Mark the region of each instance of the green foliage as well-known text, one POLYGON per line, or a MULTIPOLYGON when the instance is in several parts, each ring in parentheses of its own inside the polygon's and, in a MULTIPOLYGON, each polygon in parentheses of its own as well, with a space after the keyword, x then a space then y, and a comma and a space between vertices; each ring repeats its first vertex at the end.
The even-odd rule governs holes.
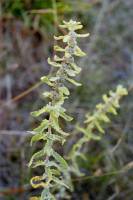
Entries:
POLYGON ((63 52, 64 54, 62 57, 54 56, 53 61, 48 57, 48 62, 51 66, 56 67, 57 71, 55 72, 54 76, 44 76, 40 79, 45 83, 52 89, 42 94, 50 100, 47 105, 37 111, 32 112, 33 116, 37 117, 45 113, 49 114, 48 115, 48 119, 44 119, 38 127, 33 130, 34 135, 31 140, 31 144, 40 140, 44 140, 44 147, 33 155, 29 163, 29 166, 34 168, 40 166, 44 168, 44 175, 36 176, 31 179, 31 183, 34 188, 42 187, 43 191, 39 199, 45 199, 50 200, 54 199, 51 193, 51 189, 61 186, 69 188, 65 181, 65 175, 68 170, 68 164, 61 155, 57 153, 53 147, 54 143, 58 141, 62 144, 65 142, 66 138, 69 134, 64 131, 60 126, 59 119, 62 118, 67 121, 71 121, 73 119, 66 113, 66 109, 63 106, 65 99, 67 99, 70 94, 69 90, 67 87, 67 81, 79 87, 81 84, 75 81, 72 77, 75 77, 81 70, 75 63, 74 56, 84 56, 85 54, 78 46, 77 41, 76 41, 78 37, 86 37, 90 34, 85 34, 81 35, 76 33, 76 30, 81 29, 82 27, 81 23, 71 20, 69 22, 63 21, 63 25, 59 25, 62 28, 68 29, 68 34, 64 36, 55 37, 55 40, 62 40, 66 45, 65 49, 58 46, 54 46, 55 51, 63 52))
POLYGON ((81 138, 77 141, 75 145, 73 145, 71 152, 70 150, 69 159, 72 161, 73 165, 71 168, 73 172, 77 172, 79 176, 80 174, 76 160, 79 156, 84 159, 85 159, 83 155, 80 151, 80 150, 86 142, 90 141, 91 140, 100 140, 105 132, 103 128, 103 124, 105 123, 109 123, 110 121, 109 116, 108 118, 108 113, 110 113, 114 115, 118 115, 117 114, 116 108, 117 109, 120 107, 119 102, 122 96, 127 95, 127 90, 120 85, 118 85, 116 91, 114 92, 111 91, 110 90, 109 95, 103 95, 103 103, 100 103, 96 105, 96 108, 92 115, 88 114, 86 115, 85 126, 84 128, 77 126, 77 133, 80 132, 83 134, 81 138), (97 135, 96 132, 97 131, 102 134, 97 135), (76 166, 76 168, 73 167, 76 166))
MULTIPOLYGON (((68 170, 65 175, 65 181, 70 187, 72 191, 73 189, 73 185, 71 175, 74 174, 77 176, 82 176, 85 174, 80 172, 80 167, 79 169, 77 158, 83 159, 86 163, 87 159, 85 156, 82 152, 82 148, 84 144, 92 140, 101 140, 103 135, 105 132, 103 128, 103 125, 107 123, 111 122, 108 115, 109 113, 115 115, 117 115, 117 110, 120 106, 119 102, 122 97, 128 94, 127 90, 122 86, 118 85, 115 92, 110 91, 108 96, 107 94, 103 95, 103 103, 100 103, 96 105, 96 109, 94 111, 92 115, 90 113, 86 115, 86 120, 84 121, 85 125, 84 127, 80 127, 79 124, 76 128, 76 134, 82 133, 82 138, 80 135, 80 138, 72 147, 67 157, 68 159, 69 166, 68 170)), ((61 188, 60 187, 60 192, 59 192, 62 198, 63 198, 68 195, 65 189, 61 188)))
POLYGON ((76 33, 76 30, 83 28, 81 24, 82 23, 71 20, 69 22, 63 21, 63 25, 59 26, 68 30, 68 34, 61 36, 54 36, 55 40, 62 40, 66 44, 65 49, 57 45, 53 47, 56 52, 60 52, 64 55, 60 58, 56 54, 53 59, 48 58, 48 62, 53 68, 54 66, 56 70, 53 75, 44 76, 40 79, 52 89, 44 92, 43 96, 49 99, 49 103, 37 111, 32 112, 33 116, 37 117, 46 113, 47 113, 49 119, 43 119, 41 123, 31 132, 34 134, 31 140, 31 145, 35 142, 42 140, 44 141, 44 145, 42 149, 41 149, 32 156, 30 161, 29 166, 33 168, 39 167, 43 167, 44 171, 43 175, 33 177, 31 180, 31 184, 34 188, 38 188, 42 187, 43 189, 40 197, 34 197, 31 199, 47 200, 51 200, 55 199, 53 191, 60 191, 61 198, 67 195, 66 193, 66 189, 73 189, 71 174, 73 173, 79 176, 84 175, 80 171, 77 160, 78 156, 82 159, 86 160, 85 156, 81 150, 85 143, 91 140, 100 140, 104 133, 103 124, 111 122, 110 121, 108 114, 111 113, 114 115, 118 114, 116 110, 120 107, 119 102, 122 96, 127 95, 127 90, 120 85, 117 88, 115 92, 110 91, 108 95, 103 95, 103 103, 96 105, 96 108, 92 115, 88 114, 86 115, 85 126, 83 127, 77 126, 76 133, 82 133, 82 137, 79 138, 77 142, 73 146, 69 153, 68 158, 68 164, 66 161, 54 148, 54 143, 59 142, 63 145, 66 140, 66 137, 70 134, 61 129, 60 123, 60 118, 62 118, 66 121, 71 121, 73 118, 66 113, 66 109, 63 107, 65 99, 69 97, 70 93, 67 87, 67 81, 77 86, 82 85, 73 79, 82 69, 75 64, 74 56, 82 57, 86 54, 78 47, 77 40, 78 37, 86 37, 90 34, 83 34, 81 35, 76 33))
MULTIPOLYGON (((60 2, 61 1, 49 0, 45 1, 45 0, 1 0, 0 3, 1 7, 1 11, 0 13, 4 16, 11 16, 16 17, 20 19, 24 22, 25 25, 32 27, 39 30, 39 31, 44 33, 46 30, 50 33, 48 34, 53 34, 55 31, 55 29, 53 28, 53 24, 55 26, 59 23, 58 19, 58 15, 60 19, 61 18, 64 17, 64 14, 73 12, 73 11, 75 7, 75 3, 72 3, 74 2, 64 0, 60 2)), ((78 9, 76 10, 80 10, 81 5, 80 5, 78 9)), ((87 4, 85 4, 85 7, 87 7, 87 4)))

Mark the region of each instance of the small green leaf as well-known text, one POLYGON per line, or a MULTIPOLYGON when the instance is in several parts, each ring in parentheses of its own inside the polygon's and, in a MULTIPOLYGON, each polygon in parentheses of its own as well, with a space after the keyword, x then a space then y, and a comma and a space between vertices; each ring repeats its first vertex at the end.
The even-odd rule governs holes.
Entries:
POLYGON ((63 39, 63 42, 66 43, 69 41, 70 37, 69 35, 65 35, 63 39))
POLYGON ((61 165, 59 165, 54 161, 50 161, 44 165, 48 167, 53 167, 58 169, 59 171, 63 172, 63 169, 59 166, 61 165))
POLYGON ((76 129, 81 132, 85 134, 86 136, 87 134, 87 130, 86 129, 79 126, 77 126, 76 129))
POLYGON ((62 91, 60 92, 68 96, 70 93, 67 87, 63 86, 64 87, 59 87, 59 91, 62 91))
POLYGON ((72 121, 74 119, 72 117, 68 115, 64 112, 60 112, 60 116, 66 120, 67 121, 72 121))
POLYGON ((93 139, 94 140, 100 140, 101 138, 101 136, 95 134, 95 132, 94 134, 90 128, 87 128, 86 131, 87 132, 86 136, 88 141, 93 139))
POLYGON ((59 179, 55 177, 53 177, 53 181, 60 185, 61 185, 69 189, 69 186, 64 183, 64 181, 59 179))
POLYGON ((67 163, 62 156, 60 156, 57 152, 53 151, 53 156, 58 163, 59 163, 60 167, 64 170, 66 170, 68 167, 67 163))
POLYGON ((83 26, 82 26, 80 22, 76 22, 76 21, 71 20, 68 22, 63 21, 64 25, 58 25, 62 28, 66 28, 70 31, 79 30, 77 29, 82 29, 83 26))
MULTIPOLYGON (((55 122, 53 123, 52 124, 52 128, 56 130, 54 131, 56 131, 62 135, 64 136, 68 136, 70 134, 65 132, 59 127, 59 123, 58 125, 57 123, 55 120, 51 122, 55 122)), ((65 141, 66 140, 62 140, 63 144, 65 141)))
POLYGON ((75 73, 80 73, 81 69, 82 68, 78 67, 75 63, 70 63, 71 67, 77 72, 75 73))
POLYGON ((45 113, 50 113, 53 108, 50 104, 47 104, 47 105, 40 109, 40 110, 32 112, 31 113, 32 116, 37 117, 42 114, 45 113))
POLYGON ((87 37, 91 34, 88 33, 86 34, 77 34, 77 37, 81 38, 86 37, 87 37))
POLYGON ((59 63, 57 63, 50 60, 52 59, 48 58, 48 63, 53 66, 56 67, 60 67, 63 66, 59 63))
POLYGON ((96 120, 95 119, 94 123, 98 130, 102 133, 106 132, 102 129, 102 128, 98 121, 96 120))
POLYGON ((55 46, 54 47, 55 52, 56 51, 63 52, 66 50, 62 48, 57 45, 55 46))
POLYGON ((52 98, 52 92, 49 92, 47 91, 42 94, 42 95, 47 98, 52 98))
POLYGON ((34 154, 33 155, 31 158, 31 159, 28 165, 30 167, 35 159, 37 159, 45 155, 44 149, 43 149, 39 151, 34 154))
POLYGON ((61 172, 60 171, 55 169, 51 169, 52 174, 55 175, 60 176, 61 172))
POLYGON ((53 86, 53 82, 52 84, 50 80, 47 76, 43 76, 42 78, 41 76, 41 81, 49 85, 49 86, 53 86))
POLYGON ((34 129, 33 130, 38 133, 41 133, 48 128, 49 124, 49 120, 45 119, 44 119, 38 127, 34 129))
POLYGON ((64 138, 55 134, 48 134, 47 137, 48 138, 51 140, 56 141, 60 141, 64 140, 64 138))
POLYGON ((116 109, 112 106, 110 106, 108 110, 108 112, 113 113, 115 115, 117 115, 116 109))
POLYGON ((125 95, 129 94, 128 93, 127 89, 122 86, 123 85, 118 85, 116 91, 117 94, 121 96, 125 95))
POLYGON ((54 36, 54 39, 57 40, 61 40, 65 37, 63 36, 54 36))
POLYGON ((37 133, 32 137, 31 141, 31 145, 34 143, 32 142, 36 142, 42 139, 45 140, 47 139, 46 135, 43 133, 37 133))
POLYGON ((106 123, 110 122, 110 120, 106 114, 102 113, 100 117, 102 121, 106 122, 106 123))
POLYGON ((56 61, 63 61, 65 59, 63 58, 65 57, 61 58, 56 55, 54 57, 55 62, 56 61))
POLYGON ((69 69, 65 69, 66 73, 70 76, 73 77, 76 75, 76 71, 69 69))
POLYGON ((70 78, 66 78, 66 80, 67 80, 71 83, 77 86, 81 86, 81 83, 79 83, 74 80, 70 78))
POLYGON ((109 99, 109 97, 105 94, 104 93, 103 98, 104 102, 107 103, 108 103, 109 99))
POLYGON ((39 166, 40 167, 41 166, 45 166, 45 162, 42 160, 37 160, 39 161, 34 161, 34 163, 32 163, 32 168, 35 168, 39 166))
POLYGON ((85 52, 84 52, 77 46, 75 50, 75 53, 73 53, 77 56, 81 57, 86 55, 85 52))
POLYGON ((99 111, 100 110, 104 109, 104 104, 100 103, 96 105, 96 107, 99 111))
POLYGON ((51 76, 50 81, 53 82, 60 80, 60 77, 56 76, 57 77, 52 77, 51 76))
POLYGON ((46 112, 47 108, 45 105, 44 107, 37 111, 31 112, 31 115, 35 117, 37 117, 42 114, 46 112))

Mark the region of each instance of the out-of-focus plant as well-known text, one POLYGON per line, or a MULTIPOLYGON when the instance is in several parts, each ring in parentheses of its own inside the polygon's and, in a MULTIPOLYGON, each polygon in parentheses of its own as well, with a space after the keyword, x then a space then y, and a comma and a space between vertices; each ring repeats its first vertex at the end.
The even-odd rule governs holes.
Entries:
MULTIPOLYGON (((82 149, 87 142, 94 140, 101 140, 103 135, 105 132, 103 128, 103 125, 107 123, 111 122, 108 115, 110 113, 114 115, 117 115, 117 109, 121 107, 119 103, 121 98, 126 95, 128 94, 127 89, 122 86, 123 85, 118 85, 115 92, 111 91, 110 90, 109 95, 104 94, 103 97, 103 103, 100 103, 96 105, 96 109, 94 110, 93 114, 86 114, 85 127, 80 127, 82 126, 77 125, 76 130, 76 134, 82 133, 82 135, 79 140, 77 140, 75 144, 73 144, 72 148, 69 152, 67 157, 68 159, 69 166, 65 176, 67 184, 70 186, 72 191, 73 191, 73 186, 72 175, 80 176, 84 176, 85 174, 84 173, 80 171, 80 168, 78 162, 78 158, 85 160, 83 161, 87 161, 86 157, 82 151, 82 149), (99 134, 95 133, 97 132, 101 133, 99 134)), ((59 197, 69 199, 69 195, 64 187, 61 187, 58 195, 59 197)))
POLYGON ((72 163, 72 165, 69 169, 78 175, 82 175, 79 170, 79 168, 76 161, 77 157, 85 158, 83 154, 82 154, 80 150, 84 145, 87 142, 91 140, 100 140, 105 132, 103 128, 103 126, 106 122, 107 123, 111 122, 108 116, 108 113, 112 113, 113 115, 117 115, 117 110, 120 106, 119 102, 120 100, 123 96, 128 94, 127 90, 121 85, 118 85, 115 92, 111 91, 110 90, 109 95, 104 94, 103 97, 103 103, 100 103, 96 105, 96 108, 92 115, 90 113, 86 115, 86 120, 84 121, 85 125, 85 127, 83 127, 77 126, 77 133, 79 133, 79 132, 83 134, 81 138, 73 145, 72 149, 69 154, 69 156, 68 156, 72 163), (96 132, 97 131, 102 134, 97 135, 96 132))
POLYGON ((116 108, 117 110, 120 106, 119 102, 122 96, 129 94, 128 93, 127 91, 123 86, 119 85, 118 85, 116 91, 114 92, 111 91, 110 90, 109 95, 104 94, 103 97, 103 103, 100 103, 96 105, 96 108, 93 114, 92 115, 88 114, 86 115, 86 119, 84 123, 86 124, 85 128, 83 128, 79 126, 77 126, 77 130, 81 132, 83 135, 84 136, 80 138, 73 147, 71 152, 70 154, 70 158, 74 161, 77 156, 80 156, 80 149, 84 144, 85 143, 91 140, 100 140, 102 136, 103 135, 97 135, 93 133, 96 131, 96 130, 102 134, 106 133, 102 127, 104 123, 109 123, 110 121, 109 116, 108 118, 108 113, 113 113, 111 114, 117 115, 117 113, 116 108))
POLYGON ((53 25, 53 23, 56 27, 64 17, 64 14, 71 16, 74 13, 78 12, 82 13, 86 12, 93 6, 93 2, 87 2, 83 1, 81 2, 79 1, 78 3, 70 0, 61 0, 63 1, 49 0, 46 1, 42 0, 19 0, 13 1, 15 0, 9 0, 7 1, 1 0, 0 5, 0 15, 6 17, 17 17, 17 19, 21 19, 27 27, 28 26, 32 27, 35 29, 40 31, 44 34, 46 30, 52 35, 55 30, 54 31, 53 25))
POLYGON ((69 186, 65 180, 65 175, 68 170, 68 164, 60 154, 55 150, 53 146, 54 146, 55 142, 59 142, 63 145, 66 139, 69 134, 62 130, 60 122, 60 117, 67 121, 71 121, 73 119, 66 113, 66 109, 63 106, 64 100, 68 98, 70 94, 66 81, 78 86, 82 85, 73 79, 82 69, 75 64, 74 56, 83 56, 86 54, 77 46, 77 38, 86 37, 90 34, 79 34, 75 32, 83 27, 80 22, 75 21, 71 20, 69 22, 63 21, 63 25, 59 26, 68 30, 68 34, 62 36, 54 37, 56 41, 61 40, 67 45, 63 48, 57 45, 53 47, 55 51, 64 53, 64 56, 60 57, 56 55, 54 56, 53 61, 49 58, 48 59, 49 64, 57 69, 54 76, 44 76, 40 79, 45 83, 51 87, 51 91, 44 92, 43 95, 49 99, 49 103, 45 106, 39 110, 32 112, 33 116, 37 117, 43 114, 47 113, 49 116, 44 118, 39 126, 32 131, 34 135, 31 140, 31 144, 38 141, 43 140, 44 142, 44 147, 33 155, 29 163, 29 166, 34 168, 39 167, 44 167, 44 172, 42 175, 33 177, 31 181, 33 188, 38 188, 42 187, 43 189, 40 197, 36 197, 36 199, 45 200, 50 200, 55 199, 52 193, 51 194, 51 189, 58 188, 62 186, 69 188, 69 186))

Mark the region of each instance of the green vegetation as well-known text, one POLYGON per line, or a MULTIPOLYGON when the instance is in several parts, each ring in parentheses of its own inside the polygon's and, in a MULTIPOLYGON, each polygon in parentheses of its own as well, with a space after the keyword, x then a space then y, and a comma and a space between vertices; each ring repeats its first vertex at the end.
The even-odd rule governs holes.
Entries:
MULTIPOLYGON (((58 200, 70 199, 75 200, 104 200, 114 199, 127 200, 133 199, 133 169, 132 155, 133 149, 132 125, 133 113, 133 96, 132 43, 132 0, 126 0, 116 1, 104 0, 0 0, 0 7, 0 117, 0 198, 3 200, 28 200, 30 197, 35 200, 39 198, 40 194, 48 194, 46 188, 47 182, 51 175, 57 181, 62 181, 61 184, 51 180, 48 184, 49 191, 49 195, 58 200), (70 19, 81 22, 84 26, 84 29, 76 30, 75 33, 85 33, 90 32, 90 36, 84 39, 80 38, 75 39, 77 43, 86 53, 86 57, 76 57, 73 55, 75 65, 70 65, 63 74, 62 68, 63 60, 68 43, 63 41, 67 41, 67 37, 69 30, 60 26, 63 20, 68 21, 70 19), (48 166, 52 173, 46 169, 46 156, 56 166, 48 166), (48 134, 49 118, 50 114, 53 121, 50 134, 48 134), (56 105, 57 103, 63 110, 66 115, 62 117, 56 105), (38 117, 31 117, 29 112, 45 107, 46 108, 32 113, 38 117), (127 92, 124 88, 128 88, 128 97, 121 99, 127 92), (63 79, 59 79, 59 75, 63 75, 63 79), (30 159, 31 167, 27 167, 30 159), (103 100, 99 105, 101 95, 103 100), (39 157, 36 153, 41 151, 39 157), (54 157, 50 150, 54 151, 54 157), (45 76, 40 80, 41 75, 45 76), (54 106, 48 103, 53 102, 54 106), (26 132, 32 129, 31 133, 26 132), (54 109, 54 113, 50 108, 54 109), (31 139, 31 147, 29 144, 31 139), (55 47, 53 51, 53 44, 55 47)), ((80 52, 83 56, 85 52, 80 52)), ((79 55, 79 51, 75 53, 79 55)))
MULTIPOLYGON (((43 175, 39 176, 34 176, 31 180, 31 184, 33 188, 37 188, 42 187, 43 189, 41 196, 36 199, 45 200, 54 200, 55 198, 51 192, 51 190, 62 188, 61 186, 65 187, 69 189, 72 184, 71 181, 70 171, 77 175, 81 175, 76 158, 79 157, 84 158, 84 155, 80 151, 81 147, 87 142, 91 140, 97 140, 101 139, 101 136, 96 135, 92 132, 96 128, 100 133, 104 133, 102 126, 103 122, 108 122, 110 121, 107 115, 109 113, 117 114, 116 110, 119 106, 119 101, 122 96, 127 94, 127 90, 121 86, 118 87, 115 93, 110 90, 110 96, 104 95, 103 96, 104 103, 96 105, 96 110, 92 116, 87 115, 85 123, 87 124, 85 128, 79 127, 77 129, 84 134, 73 146, 71 151, 68 157, 71 163, 70 167, 65 160, 53 147, 55 142, 59 142, 63 145, 66 140, 66 137, 70 134, 61 129, 60 118, 62 118, 67 121, 71 121, 73 119, 66 112, 66 110, 63 106, 64 100, 68 98, 70 94, 66 81, 78 86, 82 85, 70 77, 75 77, 82 69, 75 64, 74 56, 78 56, 80 57, 85 56, 85 53, 78 47, 77 42, 77 38, 87 37, 90 34, 78 34, 76 31, 83 28, 81 24, 82 23, 71 20, 69 22, 63 21, 63 25, 59 26, 68 30, 68 34, 61 36, 54 36, 55 40, 62 40, 66 44, 65 49, 57 45, 53 47, 55 51, 64 53, 64 57, 59 57, 55 55, 53 61, 49 58, 48 59, 49 64, 57 69, 54 75, 43 76, 41 79, 42 81, 52 88, 52 90, 43 93, 43 96, 48 98, 50 100, 48 104, 39 110, 32 112, 33 117, 37 117, 45 113, 49 115, 44 119, 39 126, 32 131, 34 135, 31 140, 31 144, 38 141, 43 140, 44 142, 44 147, 33 155, 29 163, 29 166, 34 168, 39 167, 43 167, 44 171, 43 175)), ((35 197, 31 198, 35 199, 35 197)))

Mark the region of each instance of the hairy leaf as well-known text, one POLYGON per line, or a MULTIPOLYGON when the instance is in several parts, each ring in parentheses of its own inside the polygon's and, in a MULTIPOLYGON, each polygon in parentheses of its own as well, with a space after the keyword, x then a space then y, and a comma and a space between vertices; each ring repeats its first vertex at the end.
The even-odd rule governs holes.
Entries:
POLYGON ((29 167, 33 165, 32 164, 34 160, 39 158, 45 155, 44 149, 41 150, 33 154, 33 156, 32 156, 30 161, 28 165, 29 167))
POLYGON ((60 156, 57 152, 53 151, 53 156, 58 163, 59 163, 61 168, 64 170, 66 170, 68 167, 67 163, 62 156, 60 156))
POLYGON ((52 59, 48 58, 48 63, 53 66, 56 67, 60 67, 63 66, 59 63, 57 63, 50 60, 52 59))
POLYGON ((60 185, 61 185, 69 189, 69 186, 65 184, 65 182, 64 181, 59 179, 55 177, 53 177, 53 181, 60 185))
POLYGON ((80 56, 81 57, 86 55, 85 52, 84 52, 77 46, 74 53, 76 56, 80 56))
POLYGON ((46 134, 42 133, 36 133, 31 139, 31 145, 34 143, 32 142, 36 142, 42 139, 45 140, 47 140, 46 134))
POLYGON ((67 87, 63 86, 61 87, 59 87, 59 91, 62 91, 60 92, 68 96, 70 93, 67 87))
POLYGON ((81 83, 79 83, 74 80, 70 78, 66 78, 66 80, 67 80, 71 83, 77 86, 81 86, 81 83))

